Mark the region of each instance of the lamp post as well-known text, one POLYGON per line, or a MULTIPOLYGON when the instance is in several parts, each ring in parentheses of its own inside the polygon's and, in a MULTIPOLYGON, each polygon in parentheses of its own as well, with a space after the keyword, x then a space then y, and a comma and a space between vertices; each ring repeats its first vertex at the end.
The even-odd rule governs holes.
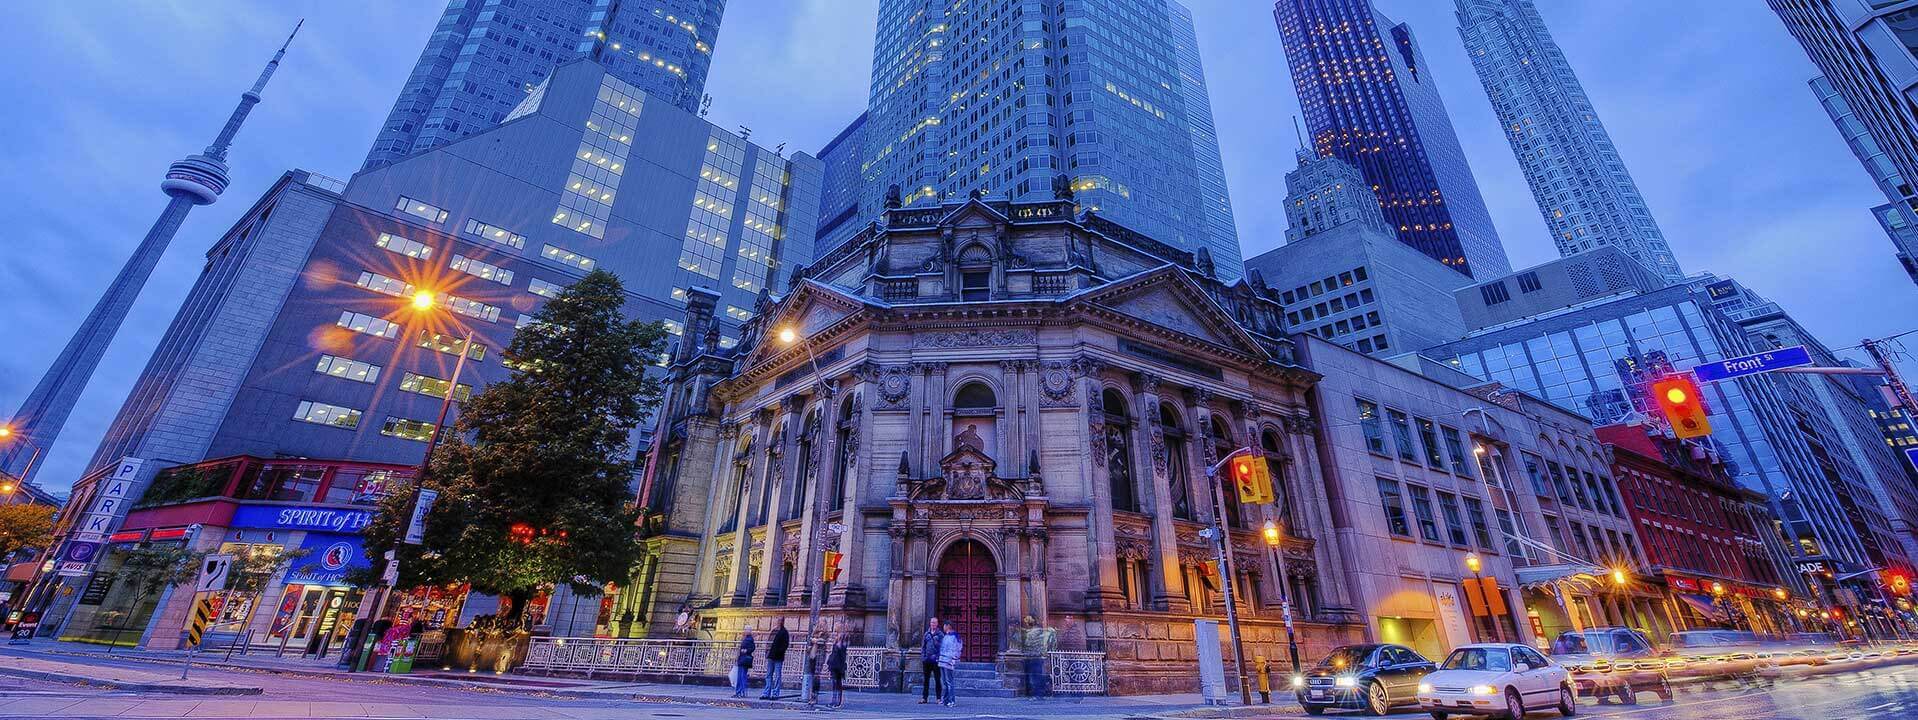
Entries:
MULTIPOLYGON (((822 611, 824 586, 823 568, 808 562, 810 578, 806 581, 809 587, 808 620, 806 642, 803 658, 804 670, 802 693, 809 709, 816 708, 818 699, 817 672, 815 651, 820 638, 818 628, 822 611)), ((788 327, 777 331, 777 338, 784 345, 799 345, 804 348, 819 391, 822 395, 825 407, 830 408, 837 389, 836 384, 825 378, 821 372, 811 342, 805 342, 794 328, 788 327)), ((812 484, 814 498, 806 545, 809 561, 823 550, 824 537, 820 531, 824 513, 824 493, 820 492, 817 482, 812 484)), ((811 462, 811 458, 800 458, 803 473, 803 463, 811 462)))
MULTIPOLYGON (((391 563, 397 563, 407 530, 426 480, 431 458, 441 436, 469 354, 475 341, 475 331, 468 329, 459 347, 454 371, 447 385, 431 432, 426 441, 426 448, 409 489, 404 514, 400 517, 393 542, 388 552, 391 563)), ((379 587, 380 597, 373 614, 368 617, 367 631, 384 616, 394 590, 393 583, 385 582, 383 577, 379 587)), ((410 298, 410 309, 422 315, 435 309, 439 305, 437 296, 429 291, 419 291, 410 298)), ((397 578, 397 572, 388 572, 392 576, 397 578)))
POLYGON ((1235 457, 1254 452, 1250 447, 1243 447, 1228 454, 1206 469, 1206 477, 1214 496, 1214 526, 1201 531, 1201 536, 1217 542, 1220 561, 1222 591, 1226 609, 1229 631, 1234 651, 1236 669, 1243 705, 1251 705, 1251 693, 1233 593, 1233 588, 1236 577, 1232 559, 1230 531, 1224 512, 1225 506, 1223 485, 1217 472, 1235 457))
POLYGON ((1262 534, 1276 561, 1280 579, 1282 615, 1287 636, 1292 676, 1297 677, 1300 670, 1300 656, 1294 627, 1288 566, 1282 546, 1282 530, 1275 521, 1267 520, 1263 527, 1262 534))
POLYGON ((1482 572, 1482 559, 1475 553, 1468 553, 1464 560, 1467 569, 1473 573, 1475 582, 1478 588, 1481 601, 1484 605, 1486 610, 1486 615, 1481 617, 1481 630, 1487 626, 1491 628, 1492 641, 1502 641, 1502 635, 1497 626, 1496 620, 1490 617, 1491 607, 1490 599, 1487 595, 1482 572))

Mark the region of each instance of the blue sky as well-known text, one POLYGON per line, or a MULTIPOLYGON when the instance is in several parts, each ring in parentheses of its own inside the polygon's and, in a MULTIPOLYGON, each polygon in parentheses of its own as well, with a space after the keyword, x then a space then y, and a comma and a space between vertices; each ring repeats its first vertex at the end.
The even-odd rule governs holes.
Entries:
MULTIPOLYGON (((214 0, 9 3, 0 18, 0 95, 16 108, 0 115, 0 138, 11 159, 1 165, 0 295, 9 347, 0 356, 0 414, 17 407, 165 203, 156 186, 167 164, 204 146, 297 17, 307 24, 233 149, 232 184, 221 203, 196 210, 163 260, 39 475, 42 485, 62 490, 76 478, 199 270, 204 249, 285 169, 298 167, 344 178, 357 168, 444 4, 435 0, 242 3, 214 0)), ((1684 268, 1734 276, 1778 302, 1835 348, 1917 327, 1918 291, 1902 272, 1866 208, 1883 202, 1804 85, 1815 69, 1762 3, 1643 0, 1539 0, 1540 9, 1573 64, 1684 268)), ((804 150, 821 146, 864 107, 876 0, 729 0, 707 88, 715 98, 710 119, 726 127, 751 126, 756 141, 804 150)), ((1271 249, 1283 238, 1283 174, 1292 168, 1294 94, 1268 4, 1257 0, 1192 0, 1241 240, 1248 255, 1271 249)), ((1458 39, 1451 1, 1377 0, 1380 9, 1414 27, 1515 268, 1552 258, 1550 239, 1458 39)))

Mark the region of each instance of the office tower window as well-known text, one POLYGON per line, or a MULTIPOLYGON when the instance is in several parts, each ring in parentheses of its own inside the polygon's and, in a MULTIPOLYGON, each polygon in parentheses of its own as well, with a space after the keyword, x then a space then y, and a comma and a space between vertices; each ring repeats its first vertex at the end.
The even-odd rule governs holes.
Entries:
POLYGON ((1385 443, 1377 404, 1363 399, 1357 399, 1356 402, 1359 419, 1359 423, 1365 437, 1368 449, 1372 452, 1382 454, 1386 452, 1385 443))
POLYGON ((1458 431, 1450 427, 1442 426, 1441 428, 1452 472, 1462 477, 1472 478, 1471 466, 1466 459, 1466 455, 1458 431))
POLYGON ((774 253, 782 232, 780 221, 785 191, 790 178, 786 159, 767 153, 761 153, 755 165, 750 191, 747 199, 744 229, 738 249, 732 285, 748 292, 756 292, 763 287, 774 268, 774 253))
POLYGON ((516 249, 523 249, 526 243, 524 236, 509 231, 505 229, 476 220, 469 219, 465 227, 465 232, 471 236, 516 249))
POLYGON ((536 295, 549 298, 553 298, 558 297, 563 290, 562 286, 536 278, 529 280, 528 291, 536 295))
POLYGON ((423 442, 431 438, 435 428, 434 423, 392 416, 386 416, 380 431, 382 435, 423 442))
POLYGON ((1505 552, 1516 561, 1525 557, 1524 547, 1518 539, 1518 534, 1512 515, 1508 510, 1496 507, 1495 512, 1503 541, 1505 552))
POLYGON ((304 422, 325 425, 347 429, 357 429, 362 415, 360 410, 310 401, 301 401, 297 407, 292 419, 304 422))
POLYGON ((484 359, 486 346, 476 341, 472 343, 470 347, 465 339, 451 336, 446 334, 422 331, 418 343, 419 347, 432 349, 445 354, 458 354, 465 350, 468 358, 477 361, 484 359))
POLYGON ((610 75, 602 77, 597 99, 585 124, 584 132, 552 222, 594 238, 603 238, 610 212, 631 147, 631 140, 645 96, 626 83, 610 75))
POLYGON ((487 321, 497 321, 501 312, 500 308, 467 298, 450 295, 443 295, 442 300, 450 310, 470 317, 487 321))
POLYGON ((1485 284, 1479 287, 1484 305, 1497 305, 1510 300, 1510 295, 1503 281, 1499 280, 1485 284))
MULTIPOLYGON (((446 397, 447 389, 451 383, 448 380, 407 372, 403 374, 399 389, 405 391, 442 399, 446 397)), ((460 383, 455 388, 454 399, 463 402, 470 399, 472 387, 464 383, 460 383)))
POLYGON ((1387 408, 1388 418, 1392 426, 1397 454, 1401 460, 1408 462, 1416 462, 1417 457, 1407 415, 1400 411, 1387 408))
POLYGON ((396 206, 396 210, 433 223, 442 223, 446 221, 449 212, 437 206, 404 196, 399 196, 396 206))
POLYGON ((498 266, 461 255, 455 254, 450 263, 450 267, 455 270, 503 285, 511 285, 514 275, 512 271, 498 266))
POLYGON ((1498 547, 1493 544, 1489 531, 1482 501, 1469 496, 1463 498, 1466 514, 1472 529, 1473 536, 1479 548, 1488 552, 1498 552, 1498 547))
POLYGON ((314 372, 364 383, 376 383, 382 368, 378 365, 330 355, 321 355, 314 372))
POLYGON ((392 252, 419 259, 430 259, 433 248, 423 243, 402 237, 381 232, 376 240, 376 246, 392 252))
POLYGON ((410 284, 397 279, 370 272, 362 272, 356 282, 357 286, 373 291, 398 297, 411 297, 414 292, 414 287, 410 284))
POLYGON ((1394 480, 1380 476, 1377 480, 1377 486, 1380 494, 1382 507, 1389 531, 1394 535, 1410 537, 1411 533, 1406 514, 1399 484, 1394 480))
POLYGON ((702 166, 679 263, 680 267, 716 281, 719 277, 734 209, 733 199, 736 195, 745 155, 744 141, 731 134, 715 129, 709 135, 707 150, 702 166))
POLYGON ((1462 520, 1457 496, 1450 493, 1440 492, 1438 496, 1441 511, 1445 520, 1447 532, 1452 544, 1460 546, 1469 546, 1469 541, 1466 529, 1462 520))
POLYGON ((336 325, 357 332, 390 339, 396 337, 399 331, 399 325, 384 319, 349 311, 343 311, 336 325))
POLYGON ((1415 421, 1424 451, 1424 458, 1428 466, 1434 469, 1444 470, 1446 466, 1439 443, 1435 424, 1428 420, 1420 418, 1415 421))
POLYGON ((1538 275, 1535 271, 1527 271, 1516 276, 1516 282, 1522 294, 1526 294, 1540 290, 1542 287, 1538 275))
POLYGON ((1414 514, 1417 520, 1420 534, 1424 540, 1437 543, 1443 542, 1439 532, 1428 488, 1416 485, 1408 485, 1412 499, 1414 514))
POLYGON ((736 306, 728 304, 725 308, 726 315, 731 319, 743 322, 749 320, 753 317, 753 312, 736 306))
POLYGON ((591 271, 596 265, 596 261, 590 258, 568 250, 547 243, 542 250, 542 257, 586 271, 591 271))

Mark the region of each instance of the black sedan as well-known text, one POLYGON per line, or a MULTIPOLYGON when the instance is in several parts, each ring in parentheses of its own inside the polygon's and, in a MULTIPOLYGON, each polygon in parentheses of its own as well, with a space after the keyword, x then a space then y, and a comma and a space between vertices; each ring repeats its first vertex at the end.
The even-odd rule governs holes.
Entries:
POLYGON ((1339 647, 1302 675, 1303 681, 1296 688, 1297 700, 1309 715, 1318 715, 1333 708, 1356 708, 1373 715, 1383 715, 1396 706, 1417 704, 1417 686, 1422 678, 1436 669, 1435 664, 1407 647, 1387 644, 1362 644, 1339 647))

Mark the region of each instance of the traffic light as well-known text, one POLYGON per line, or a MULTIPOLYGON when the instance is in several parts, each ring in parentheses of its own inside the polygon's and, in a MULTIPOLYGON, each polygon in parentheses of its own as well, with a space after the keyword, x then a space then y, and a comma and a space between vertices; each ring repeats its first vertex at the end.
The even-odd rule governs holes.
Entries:
POLYGON ((829 583, 835 582, 841 571, 841 563, 843 559, 843 554, 837 551, 827 550, 824 554, 824 561, 822 569, 822 575, 824 582, 829 583))
POLYGON ((1669 422, 1677 438, 1690 438, 1703 436, 1710 433, 1711 429, 1698 385, 1689 375, 1670 375, 1653 383, 1651 390, 1655 400, 1669 422))
POLYGON ((1910 580, 1903 572, 1890 572, 1887 577, 1887 584, 1894 595, 1905 596, 1911 594, 1911 585, 1910 580))
POLYGON ((1239 502, 1243 504, 1253 504, 1270 503, 1275 500, 1268 461, 1264 457, 1248 453, 1242 453, 1232 458, 1228 464, 1229 476, 1237 491, 1239 502))

